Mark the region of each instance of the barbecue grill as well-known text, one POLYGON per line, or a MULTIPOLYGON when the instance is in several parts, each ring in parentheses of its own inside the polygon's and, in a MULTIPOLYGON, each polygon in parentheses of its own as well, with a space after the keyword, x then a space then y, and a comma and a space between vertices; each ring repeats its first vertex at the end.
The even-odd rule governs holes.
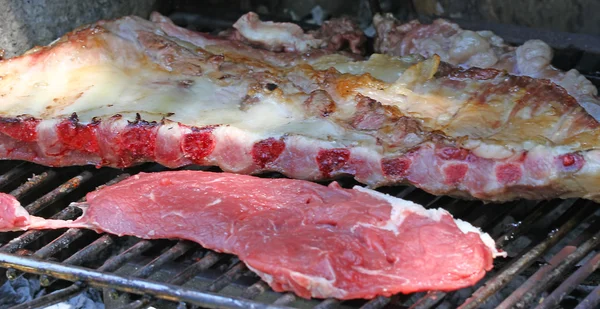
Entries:
MULTIPOLYGON (((78 229, 0 233, 0 285, 20 277, 36 278, 49 293, 11 308, 41 308, 67 300, 89 289, 101 290, 106 308, 290 308, 457 308, 495 307, 500 308, 593 308, 600 305, 600 211, 597 204, 585 200, 519 201, 503 204, 486 204, 432 195, 410 186, 380 188, 381 191, 431 207, 443 207, 455 216, 480 227, 495 239, 497 245, 508 253, 508 258, 497 258, 493 268, 477 286, 453 292, 436 291, 368 300, 338 301, 333 299, 321 300, 304 300, 290 293, 275 293, 234 256, 213 252, 188 241, 162 240, 141 240, 134 237, 119 237, 78 229)), ((157 164, 147 164, 123 170, 87 167, 49 168, 20 161, 1 161, 0 166, 0 190, 16 196, 31 214, 58 219, 74 219, 82 213, 69 203, 84 200, 85 194, 100 186, 115 183, 140 172, 157 172, 167 169, 157 164)), ((533 36, 543 39, 557 49, 554 65, 562 69, 576 68, 599 87, 600 77, 596 70, 600 69, 600 38, 593 36, 534 30, 520 27, 458 21, 461 26, 474 30, 491 29, 511 43, 521 43, 533 36)), ((178 11, 170 15, 176 23, 194 29, 215 31, 230 26, 239 15, 208 16, 178 11)), ((340 183, 345 187, 356 185, 352 179, 341 179, 340 183)), ((277 174, 266 174, 261 177, 283 177, 277 174)))

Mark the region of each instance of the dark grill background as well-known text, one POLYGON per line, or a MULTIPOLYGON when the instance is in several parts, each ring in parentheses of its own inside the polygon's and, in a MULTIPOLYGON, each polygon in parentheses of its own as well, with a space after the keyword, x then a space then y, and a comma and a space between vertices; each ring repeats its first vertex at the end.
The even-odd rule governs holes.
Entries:
MULTIPOLYGON (((275 293, 234 256, 215 253, 190 242, 171 240, 149 241, 73 229, 65 230, 0 233, 0 283, 22 276, 39 278, 48 291, 56 292, 13 308, 36 308, 66 300, 90 287, 102 290, 107 308, 187 308, 197 307, 248 308, 284 307, 311 308, 454 308, 460 305, 464 308, 492 307, 507 308, 591 308, 600 302, 600 276, 596 270, 600 264, 600 210, 597 204, 584 200, 518 201, 500 205, 433 196, 413 187, 386 187, 379 190, 431 207, 442 207, 490 233, 498 245, 509 253, 509 257, 496 259, 494 269, 475 287, 449 293, 437 292, 398 295, 391 298, 380 297, 369 301, 303 300, 290 293, 275 293)), ((72 219, 80 215, 80 210, 68 204, 79 200, 98 186, 116 182, 141 171, 157 172, 165 169, 157 164, 147 164, 121 171, 115 169, 87 167, 49 168, 17 161, 1 161, 0 166, 0 190, 15 195, 31 214, 62 219, 72 219)), ((577 68, 596 83, 600 47, 592 39, 564 33, 546 32, 558 42, 563 42, 566 36, 579 40, 577 44, 554 46, 558 48, 554 64, 562 69, 577 68)), ((192 6, 182 12, 172 12, 175 21, 190 28, 207 31, 227 27, 240 15, 236 12, 224 14, 215 11, 209 16, 196 15, 192 6)), ((492 29, 517 44, 534 30, 510 27, 492 29)), ((490 24, 470 23, 468 29, 490 29, 490 24)), ((341 183, 347 188, 357 183, 349 179, 341 179, 341 183)), ((261 177, 282 177, 277 173, 261 177)))

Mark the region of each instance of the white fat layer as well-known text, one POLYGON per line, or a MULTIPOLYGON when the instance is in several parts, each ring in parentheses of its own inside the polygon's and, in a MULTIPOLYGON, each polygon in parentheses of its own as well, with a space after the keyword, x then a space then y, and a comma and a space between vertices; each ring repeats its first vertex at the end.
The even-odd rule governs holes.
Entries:
MULTIPOLYGON (((296 104, 287 101, 276 95, 259 93, 253 97, 256 101, 245 103, 244 98, 249 89, 248 81, 218 84, 208 76, 175 76, 169 73, 148 67, 129 68, 121 64, 109 65, 100 61, 95 65, 79 66, 70 62, 67 57, 62 62, 46 64, 52 68, 32 67, 17 74, 0 71, 0 76, 7 75, 0 82, 0 94, 3 98, 0 113, 6 115, 30 115, 41 119, 64 118, 76 112, 81 123, 91 122, 94 117, 107 118, 117 114, 123 115, 123 120, 134 120, 136 112, 140 114, 145 121, 159 121, 164 118, 191 126, 226 125, 236 127, 242 130, 267 136, 289 134, 299 134, 315 138, 332 138, 338 140, 373 140, 372 137, 350 132, 324 118, 307 116, 305 112, 296 104), (246 109, 241 107, 247 103, 246 109)), ((302 100, 303 97, 292 97, 288 100, 302 100)))
MULTIPOLYGON (((448 212, 440 208, 436 209, 427 209, 420 205, 415 203, 372 190, 364 188, 356 185, 353 189, 369 194, 374 197, 389 202, 392 207, 390 219, 383 225, 377 227, 379 228, 392 231, 396 234, 398 233, 398 226, 400 226, 408 213, 415 213, 422 216, 428 217, 436 221, 440 221, 443 215, 453 216, 448 212)), ((466 234, 470 232, 478 234, 483 242, 491 251, 494 257, 501 256, 505 257, 506 253, 504 252, 500 253, 496 248, 495 243, 491 237, 486 233, 482 232, 479 228, 475 227, 469 223, 455 218, 454 220, 460 230, 466 234)))
MULTIPOLYGON (((305 288, 310 291, 312 297, 317 298, 323 298, 327 297, 336 298, 344 298, 347 294, 347 292, 334 286, 335 280, 328 280, 322 277, 309 276, 298 272, 292 271, 288 269, 289 275, 289 280, 298 282, 305 288), (305 281, 310 284, 305 285, 305 281)), ((275 279, 270 275, 260 271, 247 264, 246 265, 249 269, 260 276, 265 281, 271 286, 275 279)), ((291 284, 286 284, 289 286, 294 286, 291 284)))
POLYGON ((480 141, 469 140, 464 144, 464 148, 469 149, 476 155, 482 158, 493 159, 505 159, 510 157, 515 154, 511 149, 505 146, 501 145, 488 144, 479 142, 480 141))
POLYGON ((392 83, 398 79, 406 69, 420 60, 420 57, 396 57, 380 54, 373 54, 367 61, 349 61, 347 57, 340 55, 330 55, 319 58, 318 61, 312 63, 314 68, 320 70, 325 70, 332 67, 343 73, 347 73, 355 75, 360 75, 368 73, 372 76, 385 82, 392 83))
POLYGON ((479 235, 483 243, 490 249, 492 253, 494 258, 497 257, 506 257, 508 253, 504 252, 499 252, 496 248, 495 242, 489 234, 485 233, 478 228, 463 220, 455 218, 454 220, 459 229, 465 234, 471 232, 475 233, 479 235))

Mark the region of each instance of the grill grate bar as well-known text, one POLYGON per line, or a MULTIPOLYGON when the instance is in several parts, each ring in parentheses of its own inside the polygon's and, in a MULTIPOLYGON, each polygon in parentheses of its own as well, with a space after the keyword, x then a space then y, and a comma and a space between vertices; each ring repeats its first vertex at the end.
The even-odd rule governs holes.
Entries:
POLYGON ((150 301, 150 298, 144 298, 132 302, 128 304, 118 307, 118 309, 131 309, 146 308, 150 301))
POLYGON ((520 301, 516 303, 516 307, 522 308, 531 304, 539 294, 543 292, 546 288, 560 279, 563 274, 567 272, 579 261, 587 255, 596 247, 600 244, 600 231, 599 231, 581 245, 576 251, 571 254, 563 261, 540 282, 524 295, 524 296, 520 301))
MULTIPOLYGON (((83 235, 83 231, 76 229, 70 229, 51 242, 34 253, 35 256, 42 259, 50 257, 57 253, 68 246, 71 242, 77 239, 83 235)), ((16 278, 22 274, 22 272, 19 272, 13 269, 7 269, 7 275, 11 278, 16 278)))
MULTIPOLYGON (((190 280, 196 275, 200 272, 206 270, 218 262, 224 256, 213 252, 209 251, 205 256, 195 263, 191 265, 186 268, 172 279, 168 281, 169 284, 178 285, 182 285, 186 282, 190 280)), ((140 308, 147 305, 151 303, 153 299, 153 297, 149 295, 143 295, 145 296, 141 299, 133 302, 120 308, 140 308)))
POLYGON ((181 256, 195 246, 195 244, 191 242, 182 240, 183 241, 178 241, 175 245, 152 261, 131 275, 134 277, 141 278, 147 278, 158 270, 162 266, 169 262, 174 260, 181 256))
POLYGON ((238 279, 247 269, 246 265, 239 261, 229 269, 226 273, 222 275, 209 285, 206 290, 210 292, 217 292, 221 290, 228 285, 233 281, 238 279))
MULTIPOLYGON (((50 243, 34 253, 33 255, 41 259, 50 257, 66 247, 73 241, 83 235, 83 231, 76 229, 69 229, 69 230, 54 240, 50 243)), ((7 269, 7 276, 14 279, 24 274, 14 269, 7 269)))
POLYGON ((296 300, 296 296, 292 293, 285 293, 285 294, 281 296, 273 302, 273 305, 280 306, 284 306, 296 300))
POLYGON ((548 263, 540 268, 538 271, 531 276, 516 290, 500 304, 498 308, 512 308, 517 303, 526 297, 529 293, 531 291, 539 286, 548 284, 548 274, 554 270, 560 263, 568 259, 572 255, 585 239, 589 238, 599 227, 592 224, 578 237, 573 240, 552 257, 548 263))
POLYGON ((77 266, 65 265, 59 263, 46 261, 33 258, 24 259, 14 254, 0 253, 0 267, 9 268, 15 268, 19 270, 41 275, 48 275, 59 279, 71 281, 77 281, 82 280, 95 287, 100 288, 109 288, 116 287, 120 290, 130 293, 139 294, 153 294, 158 298, 173 301, 182 301, 201 306, 212 308, 221 308, 225 307, 230 308, 281 309, 283 308, 259 303, 253 301, 240 298, 225 296, 207 292, 201 292, 173 285, 156 282, 148 280, 129 277, 125 277, 92 270, 77 266))
POLYGON ((600 285, 598 285, 578 306, 574 309, 581 309, 598 308, 596 307, 600 305, 600 285))
POLYGON ((171 284, 181 285, 190 280, 197 274, 202 271, 204 271, 211 267, 224 257, 224 255, 218 254, 212 251, 207 253, 204 257, 197 262, 188 267, 171 280, 168 282, 171 284))
POLYGON ((68 287, 57 291, 56 291, 51 294, 47 294, 41 297, 37 298, 25 303, 20 304, 16 306, 11 307, 11 309, 27 309, 44 308, 67 300, 82 292, 84 287, 84 285, 80 283, 76 283, 68 287))
MULTIPOLYGON (((195 246, 191 241, 180 240, 173 246, 153 260, 146 265, 135 272, 130 276, 138 278, 143 279, 147 278, 153 274, 158 270, 165 264, 174 260, 181 256, 195 246)), ((122 295, 116 289, 112 288, 108 290, 108 294, 115 300, 122 296, 121 301, 126 302, 129 297, 126 292, 122 295)))
POLYGON ((44 209, 44 208, 76 189, 82 184, 86 182, 92 178, 93 173, 89 171, 85 171, 80 174, 72 178, 66 182, 50 192, 25 207, 29 214, 33 215, 44 209))
POLYGON ((388 304, 391 300, 391 298, 387 297, 379 296, 369 301, 359 308, 362 309, 378 309, 382 308, 388 304))
POLYGON ((554 245, 592 213, 593 207, 582 207, 572 207, 559 219, 571 217, 564 223, 559 228, 552 236, 547 238, 522 255, 513 263, 509 266, 503 269, 494 277, 486 282, 485 285, 476 290, 460 307, 460 309, 473 309, 478 307, 491 296, 503 287, 510 281, 534 262, 540 256, 554 245), (575 211, 574 216, 570 213, 575 211))
POLYGON ((314 309, 330 309, 339 307, 340 303, 338 300, 330 298, 331 299, 327 299, 322 302, 314 307, 314 309))
POLYGON ((396 197, 400 198, 404 198, 411 193, 416 190, 416 187, 412 186, 408 186, 403 189, 397 194, 396 193, 396 197))
POLYGON ((77 239, 83 235, 84 231, 80 229, 71 228, 57 238, 56 238, 51 242, 34 253, 35 256, 39 258, 44 258, 49 257, 54 255, 65 248, 69 246, 69 244, 77 239))
POLYGON ((410 309, 425 309, 432 308, 435 306, 444 299, 447 294, 447 293, 439 291, 432 291, 427 293, 424 297, 420 298, 417 302, 410 307, 410 309))
POLYGON ((149 241, 145 240, 141 240, 134 245, 129 248, 125 251, 107 260, 98 270, 104 272, 111 272, 115 271, 127 262, 134 258, 138 256, 152 247, 153 243, 149 241))
POLYGON ((36 167, 37 166, 27 163, 21 163, 16 166, 0 176, 0 188, 2 188, 14 181, 16 179, 28 173, 33 171, 36 167))
POLYGON ((253 299, 257 297, 265 292, 269 289, 269 287, 264 281, 260 280, 255 283, 249 287, 245 289, 243 293, 242 292, 242 297, 248 299, 253 299))
MULTIPOLYGON (((128 261, 149 249, 153 246, 152 242, 144 240, 135 244, 125 251, 107 260, 102 266, 97 269, 100 271, 111 272, 116 270, 128 261)), ((33 304, 28 307, 22 307, 25 308, 36 308, 42 305, 48 306, 55 303, 69 298, 81 292, 87 285, 79 280, 72 285, 62 290, 66 297, 54 302, 52 297, 46 300, 48 302, 43 302, 45 298, 54 294, 45 295, 37 300, 43 301, 38 303, 35 299, 22 305, 26 305, 33 304), (66 294, 71 293, 73 294, 66 294)), ((118 182, 118 179, 113 180, 118 182)), ((126 177, 120 177, 124 179, 126 177)))
POLYGON ((15 198, 19 199, 27 193, 33 189, 46 182, 55 178, 58 174, 53 170, 49 170, 37 175, 35 175, 26 182, 17 188, 10 192, 10 195, 14 196, 15 198))
MULTIPOLYGON (((110 246, 114 244, 113 235, 105 234, 90 244, 74 254, 70 257, 63 261, 63 264, 68 265, 81 265, 84 263, 97 258, 98 254, 110 246)), ((49 286, 56 281, 51 276, 45 275, 40 275, 40 284, 43 286, 49 286)))
POLYGON ((544 300, 541 304, 536 307, 536 309, 544 309, 557 308, 564 297, 568 295, 572 290, 586 278, 590 275, 600 267, 600 253, 597 254, 571 275, 571 276, 561 283, 561 285, 552 292, 549 296, 544 298, 544 300))

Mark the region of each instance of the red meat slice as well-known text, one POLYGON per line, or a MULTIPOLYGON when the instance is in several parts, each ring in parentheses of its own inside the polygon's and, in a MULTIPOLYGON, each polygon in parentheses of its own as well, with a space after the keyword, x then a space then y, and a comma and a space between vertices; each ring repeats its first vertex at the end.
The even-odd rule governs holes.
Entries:
POLYGON ((292 291, 302 297, 350 299, 431 290, 453 290, 472 285, 482 278, 487 270, 491 269, 493 257, 498 254, 489 236, 465 222, 453 219, 449 213, 440 209, 426 209, 419 205, 363 188, 344 189, 335 183, 325 186, 305 181, 286 179, 268 179, 232 174, 195 171, 178 171, 137 175, 119 183, 88 194, 83 216, 74 221, 46 220, 28 215, 10 195, 0 195, 0 228, 4 230, 38 228, 82 227, 119 235, 131 235, 146 239, 167 238, 187 239, 213 250, 235 254, 276 291, 292 291))

